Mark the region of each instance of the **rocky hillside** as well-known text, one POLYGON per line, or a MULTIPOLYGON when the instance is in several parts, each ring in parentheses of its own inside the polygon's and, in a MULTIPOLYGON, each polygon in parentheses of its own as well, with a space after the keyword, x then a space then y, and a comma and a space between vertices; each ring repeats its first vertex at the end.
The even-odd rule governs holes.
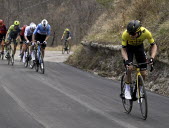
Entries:
POLYGON ((70 28, 71 32, 72 30, 73 39, 72 43, 77 44, 81 41, 81 40, 87 33, 89 29, 95 22, 105 9, 99 4, 94 0, 0 0, 1 4, 0 5, 0 12, 2 12, 0 18, 4 19, 7 26, 12 25, 13 21, 17 19, 21 22, 21 25, 28 24, 33 21, 37 24, 43 19, 46 18, 49 22, 52 28, 52 31, 50 43, 52 43, 53 37, 56 37, 53 43, 55 45, 61 44, 60 43, 60 39, 63 32, 66 27, 70 28), (55 32, 55 36, 54 36, 54 32, 55 32))

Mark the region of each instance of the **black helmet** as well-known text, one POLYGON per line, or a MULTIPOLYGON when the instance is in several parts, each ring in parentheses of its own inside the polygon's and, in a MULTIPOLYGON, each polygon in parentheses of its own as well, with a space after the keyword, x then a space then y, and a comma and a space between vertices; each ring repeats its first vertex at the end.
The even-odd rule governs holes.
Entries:
POLYGON ((132 20, 132 22, 131 20, 127 26, 127 32, 131 35, 135 35, 135 33, 139 31, 141 26, 141 25, 140 21, 136 20, 132 20))

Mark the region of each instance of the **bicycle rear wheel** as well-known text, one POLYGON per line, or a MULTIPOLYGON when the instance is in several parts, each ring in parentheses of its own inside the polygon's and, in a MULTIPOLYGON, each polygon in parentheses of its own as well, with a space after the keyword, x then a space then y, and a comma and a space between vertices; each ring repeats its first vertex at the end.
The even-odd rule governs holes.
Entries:
POLYGON ((147 97, 146 92, 144 85, 144 81, 142 77, 143 76, 138 76, 138 81, 139 85, 138 92, 139 97, 138 95, 138 101, 140 105, 140 108, 143 119, 146 120, 147 119, 148 111, 147 97))
POLYGON ((133 101, 128 99, 125 99, 125 84, 124 77, 125 79, 125 74, 124 74, 121 79, 121 93, 122 103, 125 110, 128 114, 131 112, 133 104, 133 101))

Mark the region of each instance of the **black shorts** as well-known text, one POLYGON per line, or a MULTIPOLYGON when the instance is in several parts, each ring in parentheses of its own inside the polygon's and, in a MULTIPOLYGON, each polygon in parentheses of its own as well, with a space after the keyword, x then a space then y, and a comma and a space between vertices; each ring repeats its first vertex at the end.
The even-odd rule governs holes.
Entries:
POLYGON ((41 46, 43 46, 41 47, 45 49, 46 46, 47 45, 42 42, 44 42, 46 38, 46 35, 42 35, 38 33, 35 35, 35 40, 40 42, 41 43, 43 43, 41 46))
POLYGON ((24 44, 22 43, 26 41, 23 35, 22 37, 20 34, 21 41, 20 44, 24 44))
POLYGON ((32 34, 31 36, 27 36, 27 37, 30 43, 32 40, 32 34))
MULTIPOLYGON (((135 55, 136 62, 139 63, 145 63, 147 59, 146 54, 144 49, 144 45, 142 44, 137 46, 127 45, 126 49, 128 57, 128 60, 131 62, 133 62, 133 59, 135 55)), ((140 66, 140 70, 142 71, 147 69, 147 64, 142 65, 140 66)))
POLYGON ((6 40, 5 39, 6 34, 0 34, 0 44, 2 40, 6 40))

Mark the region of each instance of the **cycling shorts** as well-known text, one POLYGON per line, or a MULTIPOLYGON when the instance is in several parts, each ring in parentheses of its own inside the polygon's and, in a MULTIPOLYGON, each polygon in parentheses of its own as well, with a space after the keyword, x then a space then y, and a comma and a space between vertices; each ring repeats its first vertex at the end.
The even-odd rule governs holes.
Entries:
POLYGON ((35 40, 41 42, 39 43, 43 43, 42 45, 40 46, 45 49, 46 46, 47 45, 42 42, 44 42, 46 38, 46 35, 42 35, 38 33, 35 35, 35 40))
POLYGON ((9 41, 10 43, 13 42, 15 46, 16 44, 17 46, 17 43, 16 38, 18 37, 14 38, 13 38, 9 36, 8 36, 7 40, 5 40, 5 42, 9 41))
POLYGON ((2 40, 6 40, 5 39, 6 34, 0 34, 0 43, 2 40))
MULTIPOLYGON (((133 62, 133 59, 135 55, 136 62, 139 63, 145 63, 147 59, 146 54, 144 49, 144 45, 142 43, 141 45, 135 46, 131 45, 127 45, 126 49, 128 57, 128 60, 131 62, 133 62)), ((143 71, 147 69, 147 64, 142 65, 140 66, 140 70, 143 71)))
POLYGON ((25 36, 20 35, 21 40, 20 44, 24 44, 22 43, 26 41, 24 37, 25 36))
MULTIPOLYGON (((31 36, 27 36, 27 38, 29 41, 30 43, 32 40, 32 34, 31 36)), ((26 39, 25 42, 26 44, 26 39)))

